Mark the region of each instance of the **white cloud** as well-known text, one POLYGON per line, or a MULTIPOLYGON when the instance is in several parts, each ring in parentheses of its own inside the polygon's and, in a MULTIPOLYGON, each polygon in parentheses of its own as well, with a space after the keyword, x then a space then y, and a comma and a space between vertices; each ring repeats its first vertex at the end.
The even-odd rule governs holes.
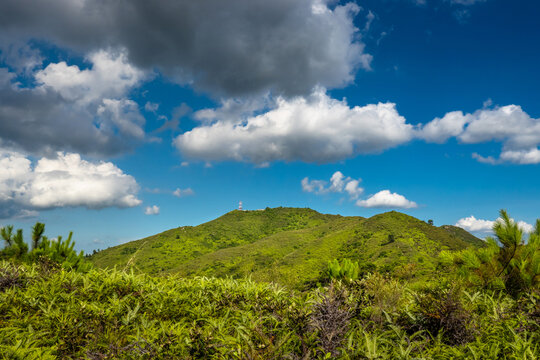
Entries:
POLYGON ((443 118, 437 118, 428 123, 424 126, 422 128, 418 135, 421 138, 429 142, 442 143, 446 141, 451 137, 459 136, 463 132, 463 128, 466 122, 466 119, 461 111, 455 111, 446 114, 443 118))
POLYGON ((180 135, 174 140, 174 144, 182 153, 184 157, 208 161, 221 161, 230 160, 260 163, 279 160, 324 163, 341 160, 359 154, 379 152, 409 141, 413 136, 413 127, 396 111, 395 104, 389 103, 372 104, 361 107, 349 107, 345 100, 340 101, 330 98, 323 89, 317 88, 309 98, 299 97, 288 100, 280 97, 272 109, 262 114, 241 119, 222 118, 211 123, 202 125, 180 135))
POLYGON ((366 16, 366 23, 363 30, 363 33, 367 33, 370 30, 372 23, 376 17, 374 13, 370 10, 369 10, 367 15, 366 16))
POLYGON ((537 148, 533 148, 528 150, 518 150, 514 151, 510 150, 506 150, 502 151, 498 159, 497 159, 492 156, 485 157, 473 152, 472 157, 476 159, 480 162, 494 165, 502 163, 507 162, 518 164, 536 164, 540 163, 540 150, 537 148))
POLYGON ((40 156, 53 156, 57 150, 93 155, 110 155, 127 151, 143 140, 145 134, 143 128, 145 122, 135 102, 126 98, 129 91, 140 84, 146 74, 127 63, 125 52, 99 51, 87 56, 92 66, 86 70, 74 65, 68 66, 65 62, 51 63, 44 69, 33 72, 36 87, 25 87, 16 81, 16 75, 4 69, 0 70, 0 143, 4 148, 23 149, 25 153, 30 153, 40 156))
MULTIPOLYGON (((331 177, 329 181, 312 179, 311 181, 307 176, 301 180, 302 191, 318 194, 339 193, 347 193, 351 200, 356 200, 363 194, 364 190, 360 185, 361 179, 353 179, 345 175, 337 170, 331 177)), ((366 199, 356 201, 357 206, 372 208, 415 208, 418 206, 415 202, 408 200, 403 196, 396 193, 392 193, 388 190, 382 190, 366 199)))
POLYGON ((482 162, 494 164, 506 162, 521 164, 536 164, 540 163, 540 124, 540 119, 533 118, 523 111, 519 105, 509 105, 492 109, 482 109, 470 114, 464 114, 458 111, 448 113, 441 119, 437 118, 417 130, 417 137, 433 142, 443 142, 452 137, 456 137, 461 143, 472 144, 493 141, 502 142, 502 150, 499 158, 487 157, 474 153, 473 157, 482 162))
POLYGON ((342 192, 345 184, 345 177, 340 171, 336 171, 332 176, 330 179, 330 187, 328 190, 331 192, 342 192))
POLYGON ((530 224, 523 221, 518 221, 518 225, 523 231, 527 233, 531 233, 534 229, 534 226, 530 224))
POLYGON ((0 202, 4 203, 11 200, 16 196, 26 191, 27 185, 31 180, 32 176, 31 161, 20 154, 11 152, 2 152, 0 155, 0 167, 3 171, 0 171, 0 202))
POLYGON ((356 199, 359 195, 363 193, 363 188, 359 187, 360 179, 356 180, 349 177, 345 177, 340 171, 336 171, 330 179, 330 183, 322 180, 310 180, 306 176, 301 182, 303 192, 312 192, 317 194, 334 193, 347 193, 351 199, 356 199))
POLYGON ((181 197, 190 196, 195 194, 195 192, 190 188, 183 189, 177 188, 173 193, 173 195, 180 198, 181 197))
POLYGON ((468 231, 477 232, 490 232, 494 224, 494 221, 480 219, 476 219, 472 214, 471 216, 464 218, 458 220, 455 225, 464 229, 468 231))
POLYGON ((506 150, 502 152, 500 156, 500 160, 504 162, 510 162, 520 164, 536 164, 540 163, 540 151, 537 147, 525 150, 506 150))
MULTIPOLYGON (((458 220, 455 225, 464 229, 468 231, 475 232, 480 232, 485 233, 492 232, 492 228, 496 221, 503 221, 499 218, 495 221, 480 219, 478 219, 471 215, 471 216, 464 218, 458 220)), ((518 221, 517 223, 521 230, 527 233, 533 232, 533 225, 527 223, 523 221, 518 221)), ((510 220, 514 222, 516 220, 512 219, 510 220)))
POLYGON ((150 112, 154 112, 154 113, 159 109, 159 105, 158 103, 146 102, 144 107, 146 111, 150 112))
POLYGON ((483 109, 471 114, 465 114, 467 125, 463 132, 459 136, 459 140, 465 143, 478 143, 495 140, 504 142, 506 146, 513 148, 520 147, 529 147, 536 146, 540 141, 540 121, 531 117, 523 111, 521 107, 517 105, 509 105, 493 109, 483 109))
POLYGON ((20 215, 26 211, 64 207, 84 207, 92 209, 98 209, 108 207, 134 207, 141 203, 136 194, 140 188, 132 176, 124 174, 120 169, 110 162, 91 162, 83 160, 78 154, 70 154, 58 153, 55 159, 40 158, 35 164, 19 152, 0 151, 0 203, 4 209, 0 217, 8 217, 20 215))
POLYGON ((47 87, 52 89, 66 99, 72 101, 76 100, 86 103, 97 101, 106 98, 114 98, 123 97, 129 89, 141 82, 145 77, 145 73, 132 65, 128 62, 126 51, 110 51, 100 50, 88 55, 87 59, 93 66, 89 69, 81 70, 78 66, 74 65, 68 66, 66 62, 53 63, 49 64, 46 68, 37 72, 35 76, 37 82, 43 87, 47 87))
POLYGON ((478 162, 490 164, 494 165, 498 163, 498 160, 491 156, 484 157, 479 154, 475 152, 473 153, 472 154, 472 158, 476 159, 478 162))
POLYGON ((392 193, 388 190, 382 190, 368 198, 367 200, 358 200, 356 204, 361 207, 376 208, 415 208, 418 206, 415 202, 408 200, 403 196, 396 193, 392 193))
POLYGON ((349 195, 352 199, 356 199, 357 198, 363 193, 364 189, 360 187, 359 188, 360 180, 349 180, 351 181, 347 182, 344 189, 349 195))
POLYGON ((301 181, 302 189, 305 192, 311 192, 315 193, 320 194, 325 192, 325 186, 328 182, 321 180, 311 180, 310 181, 308 177, 306 177, 301 181))
POLYGON ((160 208, 158 206, 154 205, 153 206, 149 206, 145 208, 145 214, 148 215, 156 215, 160 213, 160 208))
POLYGON ((483 102, 483 107, 484 109, 489 108, 492 106, 493 106, 493 100, 490 98, 489 98, 483 102))
POLYGON ((219 108, 209 108, 198 110, 193 114, 193 118, 201 123, 201 124, 208 125, 218 121, 226 121, 231 123, 235 123, 242 119, 248 118, 254 113, 272 106, 272 98, 268 94, 264 96, 244 98, 234 98, 222 99, 219 108))
POLYGON ((144 125, 145 121, 144 117, 140 114, 137 103, 131 100, 123 99, 118 100, 116 99, 103 99, 103 103, 98 108, 97 113, 100 117, 101 122, 105 122, 105 119, 116 126, 120 132, 135 138, 143 138, 145 133, 142 127, 144 125))

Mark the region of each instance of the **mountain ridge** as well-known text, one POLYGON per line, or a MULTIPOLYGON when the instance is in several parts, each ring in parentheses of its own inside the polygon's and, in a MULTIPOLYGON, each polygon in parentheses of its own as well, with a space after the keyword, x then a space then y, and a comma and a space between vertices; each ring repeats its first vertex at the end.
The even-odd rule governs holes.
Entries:
POLYGON ((167 230, 152 236, 127 243, 98 252, 89 258, 99 267, 134 267, 137 271, 154 274, 170 274, 216 276, 251 277, 256 280, 273 282, 292 287, 299 287, 317 280, 328 262, 335 258, 348 258, 358 262, 362 268, 407 275, 407 272, 421 278, 436 270, 436 255, 442 250, 459 250, 472 246, 482 246, 483 241, 461 229, 449 225, 437 227, 403 213, 392 211, 375 215, 370 218, 324 214, 308 208, 280 208, 245 211, 234 210, 206 223, 196 226, 184 226, 167 230))

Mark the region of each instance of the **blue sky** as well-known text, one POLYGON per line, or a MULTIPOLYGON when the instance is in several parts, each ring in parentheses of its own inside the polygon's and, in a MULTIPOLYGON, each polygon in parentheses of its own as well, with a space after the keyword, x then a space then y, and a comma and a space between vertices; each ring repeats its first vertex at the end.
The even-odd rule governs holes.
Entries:
POLYGON ((244 0, 191 2, 182 0, 128 1, 121 4, 94 0, 69 1, 65 0, 29 1, 6 0, 0 20, 0 225, 13 224, 28 231, 35 221, 45 222, 50 237, 73 230, 78 248, 87 251, 104 248, 176 227, 203 223, 237 207, 241 199, 246 209, 284 206, 312 208, 323 213, 366 216, 395 209, 424 220, 433 219, 436 225, 456 224, 483 236, 503 207, 528 230, 539 216, 540 194, 540 87, 540 27, 536 18, 540 5, 533 1, 471 0, 372 0, 349 2, 314 0, 244 0))

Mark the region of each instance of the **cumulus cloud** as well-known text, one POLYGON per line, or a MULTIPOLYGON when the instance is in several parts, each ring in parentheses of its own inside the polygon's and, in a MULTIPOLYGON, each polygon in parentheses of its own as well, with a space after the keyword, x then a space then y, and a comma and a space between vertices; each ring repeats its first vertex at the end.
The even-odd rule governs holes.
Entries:
POLYGON ((127 63, 125 52, 107 52, 101 51, 87 57, 92 64, 91 68, 82 70, 77 66, 69 66, 64 62, 49 64, 45 69, 34 72, 35 87, 22 87, 16 80, 16 75, 7 69, 0 69, 0 145, 36 154, 52 156, 57 151, 68 151, 91 155, 109 155, 121 153, 130 149, 144 138, 144 119, 140 113, 137 104, 125 97, 128 91, 142 81, 143 73, 127 63))
POLYGON ((116 98, 124 96, 128 90, 139 83, 145 77, 145 73, 128 63, 126 51, 110 51, 100 50, 87 56, 87 60, 92 64, 92 68, 81 70, 78 66, 74 65, 68 66, 66 62, 52 63, 48 65, 45 69, 38 71, 35 75, 35 79, 40 86, 52 89, 67 100, 87 103, 95 101, 100 101, 104 98, 116 98))
POLYGON ((505 162, 510 162, 520 164, 536 164, 540 163, 540 151, 537 147, 525 150, 505 150, 501 153, 500 157, 500 161, 505 162))
POLYGON ((417 204, 413 201, 408 200, 402 195, 396 193, 392 193, 388 190, 382 190, 365 200, 359 200, 355 203, 360 207, 375 208, 416 208, 417 204))
POLYGON ((260 163, 278 160, 324 163, 340 160, 359 154, 379 152, 411 140, 413 136, 413 128, 397 111, 394 103, 382 103, 350 108, 344 100, 340 101, 330 98, 322 88, 318 88, 308 98, 298 97, 291 99, 279 98, 273 108, 259 115, 238 119, 223 118, 197 127, 175 138, 174 144, 186 158, 208 161, 219 161, 230 160, 260 163))
POLYGON ((318 84, 328 87, 340 87, 353 81, 357 68, 370 69, 371 56, 365 52, 359 31, 354 24, 354 17, 362 9, 352 2, 338 5, 328 0, 212 0, 202 1, 180 0, 158 0, 150 2, 144 0, 112 1, 90 0, 82 1, 60 0, 39 1, 23 0, 3 0, 0 16, 0 31, 5 39, 24 41, 30 39, 43 39, 85 54, 109 47, 127 48, 130 62, 139 67, 148 69, 157 68, 178 81, 215 94, 234 96, 272 90, 290 95, 305 94, 318 84))
POLYGON ((347 193, 351 199, 356 199, 362 194, 364 189, 359 186, 361 179, 356 180, 349 177, 345 177, 340 171, 336 171, 331 177, 329 182, 322 180, 310 180, 306 176, 301 182, 303 192, 310 192, 318 194, 333 193, 347 193))
POLYGON ((456 137, 460 142, 470 144, 497 141, 502 143, 502 150, 499 158, 487 157, 474 153, 473 157, 482 162, 494 164, 505 162, 520 164, 535 164, 540 163, 540 152, 538 148, 540 144, 540 119, 532 118, 517 105, 509 105, 492 109, 482 109, 470 114, 464 114, 459 111, 447 113, 442 119, 438 118, 418 129, 417 136, 428 141, 441 143, 452 137, 456 137))
MULTIPOLYGON (((503 221, 499 218, 495 221, 480 219, 478 219, 471 215, 471 216, 459 219, 455 225, 464 229, 468 231, 475 232, 480 232, 485 233, 492 232, 493 227, 496 221, 503 221)), ((523 221, 518 221, 517 223, 521 230, 527 233, 533 232, 534 226, 523 221)), ((514 222, 516 220, 512 219, 510 220, 514 222)))
POLYGON ((160 208, 158 206, 154 205, 153 206, 149 206, 145 208, 145 214, 148 215, 156 215, 160 213, 160 208))
POLYGON ((0 151, 0 206, 2 210, 0 217, 12 217, 31 211, 64 207, 85 207, 91 209, 98 209, 108 207, 117 207, 122 208, 138 206, 141 202, 136 195, 139 189, 138 184, 132 176, 125 174, 120 169, 110 162, 91 162, 83 160, 78 154, 72 154, 58 153, 56 158, 48 159, 43 157, 34 163, 22 154, 11 151, 0 151))
POLYGON ((471 216, 464 218, 458 220, 455 225, 464 229, 468 231, 477 232, 488 232, 492 230, 494 223, 494 221, 480 219, 476 219, 472 214, 471 216))
POLYGON ((173 193, 173 195, 180 198, 180 197, 191 196, 195 194, 195 192, 190 188, 183 189, 177 188, 173 193))
MULTIPOLYGON (((356 200, 361 196, 365 189, 359 186, 361 179, 354 179, 347 177, 338 170, 331 176, 330 181, 311 179, 307 177, 301 180, 302 191, 318 194, 339 193, 348 193, 350 200, 356 200)), ((403 196, 396 193, 392 193, 388 190, 382 190, 364 200, 357 200, 356 206, 371 208, 415 208, 418 206, 415 202, 408 200, 403 196)))
POLYGON ((429 142, 442 143, 446 142, 449 138, 458 136, 463 132, 463 128, 467 121, 462 112, 458 111, 454 111, 446 114, 443 118, 437 118, 428 123, 424 126, 419 134, 419 137, 429 142))
POLYGON ((360 182, 360 180, 351 180, 346 183, 346 184, 344 188, 345 192, 347 192, 352 199, 356 199, 357 198, 363 193, 364 189, 359 186, 360 182))
POLYGON ((517 223, 520 228, 525 232, 527 233, 531 233, 534 229, 534 226, 530 224, 523 221, 518 221, 517 223))

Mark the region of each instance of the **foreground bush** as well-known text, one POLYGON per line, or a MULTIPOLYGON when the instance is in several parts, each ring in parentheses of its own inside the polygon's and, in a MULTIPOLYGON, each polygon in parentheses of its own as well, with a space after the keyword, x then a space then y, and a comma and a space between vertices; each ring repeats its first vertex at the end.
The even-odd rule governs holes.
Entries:
POLYGON ((306 316, 301 298, 293 297, 279 289, 255 282, 196 278, 192 279, 166 278, 154 278, 115 271, 92 270, 85 274, 59 269, 55 272, 42 273, 39 266, 16 266, 6 262, 0 264, 0 277, 7 279, 0 290, 0 353, 11 353, 20 356, 27 354, 32 358, 88 358, 92 359, 129 358, 244 358, 269 354, 280 357, 300 351, 300 339, 295 334, 301 333, 306 316))
POLYGON ((302 294, 288 292, 272 285, 245 280, 170 277, 160 278, 117 271, 93 270, 84 273, 58 268, 46 268, 38 264, 29 265, 0 262, 0 354, 7 358, 78 359, 299 359, 333 358, 354 359, 534 359, 539 356, 538 293, 531 292, 517 300, 500 293, 469 293, 457 288, 448 293, 445 287, 414 291, 378 275, 354 282, 332 282, 330 286, 302 294), (439 316, 447 316, 440 324, 432 321, 439 316), (398 297, 389 296, 396 288, 401 292, 398 297), (427 296, 432 296, 431 306, 426 306, 427 296), (450 332, 467 335, 452 338, 450 332))

